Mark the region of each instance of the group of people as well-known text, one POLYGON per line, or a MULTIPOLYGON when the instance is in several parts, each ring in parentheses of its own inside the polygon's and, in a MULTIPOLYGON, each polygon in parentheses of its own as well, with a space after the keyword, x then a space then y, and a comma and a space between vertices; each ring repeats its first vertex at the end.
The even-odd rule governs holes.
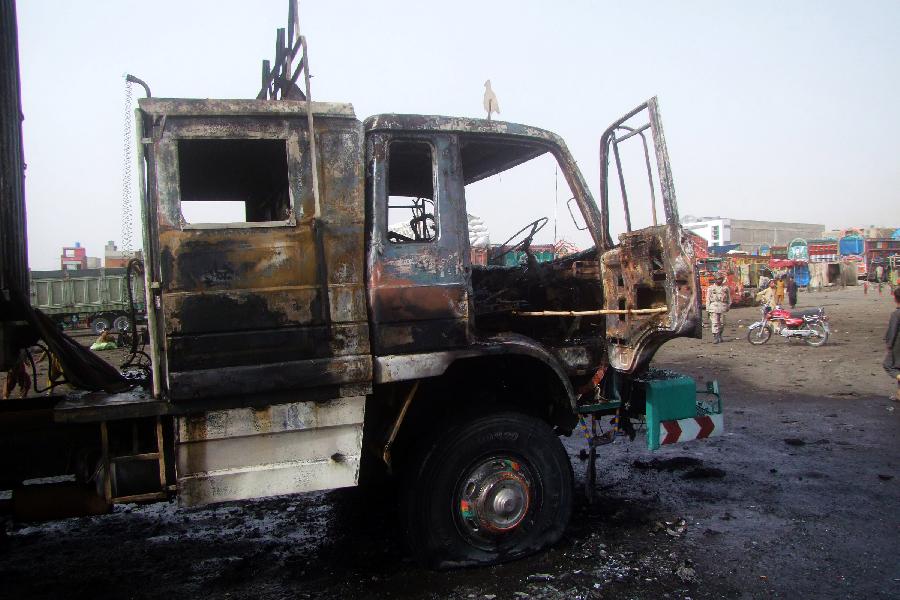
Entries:
MULTIPOLYGON (((706 302, 706 309, 709 315, 714 345, 723 342, 722 334, 725 323, 725 315, 730 309, 732 301, 730 288, 725 284, 725 275, 719 272, 707 289, 706 302)), ((756 300, 771 309, 784 304, 786 297, 792 310, 797 304, 798 285, 792 276, 788 275, 762 281, 762 290, 756 295, 756 300)))
POLYGON ((761 276, 760 291, 756 297, 757 301, 773 309, 777 306, 783 306, 786 298, 791 309, 795 308, 797 301, 798 285, 792 275, 783 275, 770 279, 761 276))
MULTIPOLYGON (((707 289, 706 300, 706 308, 709 315, 714 344, 721 343, 726 314, 730 308, 732 299, 730 290, 725 284, 725 276, 719 273, 707 289)), ((884 338, 887 352, 883 364, 885 371, 896 381, 897 387, 894 399, 900 402, 900 286, 893 288, 895 308, 891 316, 884 338)), ((797 285, 793 278, 789 276, 770 280, 763 290, 757 294, 757 300, 772 309, 783 304, 786 295, 790 306, 793 310, 797 302, 797 285)))

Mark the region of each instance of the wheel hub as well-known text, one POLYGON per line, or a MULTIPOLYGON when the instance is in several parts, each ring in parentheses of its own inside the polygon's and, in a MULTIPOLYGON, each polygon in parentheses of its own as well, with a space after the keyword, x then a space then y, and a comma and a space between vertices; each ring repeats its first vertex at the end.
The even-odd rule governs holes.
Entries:
POLYGON ((478 535, 488 533, 495 534, 509 532, 515 529, 523 522, 531 503, 531 475, 527 468, 517 461, 501 458, 492 458, 475 465, 461 482, 458 505, 463 524, 471 534, 478 535))

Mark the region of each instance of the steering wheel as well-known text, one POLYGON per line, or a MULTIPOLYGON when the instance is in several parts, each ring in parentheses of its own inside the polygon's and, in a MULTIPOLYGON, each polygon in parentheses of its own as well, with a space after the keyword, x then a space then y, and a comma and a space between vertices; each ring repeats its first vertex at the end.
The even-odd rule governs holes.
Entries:
POLYGON ((515 233, 500 246, 500 250, 489 256, 488 262, 493 262, 509 253, 517 250, 523 248, 527 249, 537 232, 544 228, 549 221, 548 217, 542 217, 526 225, 515 233), (522 233, 528 231, 527 235, 520 241, 509 247, 503 248, 519 237, 522 233))

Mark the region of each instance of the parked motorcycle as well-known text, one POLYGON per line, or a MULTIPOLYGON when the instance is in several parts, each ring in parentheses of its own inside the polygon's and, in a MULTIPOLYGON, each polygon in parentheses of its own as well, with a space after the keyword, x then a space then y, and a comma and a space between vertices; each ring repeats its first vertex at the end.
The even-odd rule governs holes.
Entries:
POLYGON ((820 346, 826 343, 830 333, 828 319, 822 307, 797 311, 787 310, 778 305, 775 309, 763 308, 762 319, 749 326, 747 338, 751 344, 758 345, 766 343, 774 333, 786 338, 800 337, 810 346, 820 346))

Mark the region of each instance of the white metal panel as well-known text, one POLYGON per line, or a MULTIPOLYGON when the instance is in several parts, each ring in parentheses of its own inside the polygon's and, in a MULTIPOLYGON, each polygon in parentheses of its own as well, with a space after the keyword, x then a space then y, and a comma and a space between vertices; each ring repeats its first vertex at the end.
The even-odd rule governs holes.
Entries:
POLYGON ((359 396, 320 402, 302 402, 271 406, 259 409, 247 408, 214 411, 177 418, 177 478, 180 503, 185 506, 352 486, 357 483, 361 451, 365 396, 359 396))

